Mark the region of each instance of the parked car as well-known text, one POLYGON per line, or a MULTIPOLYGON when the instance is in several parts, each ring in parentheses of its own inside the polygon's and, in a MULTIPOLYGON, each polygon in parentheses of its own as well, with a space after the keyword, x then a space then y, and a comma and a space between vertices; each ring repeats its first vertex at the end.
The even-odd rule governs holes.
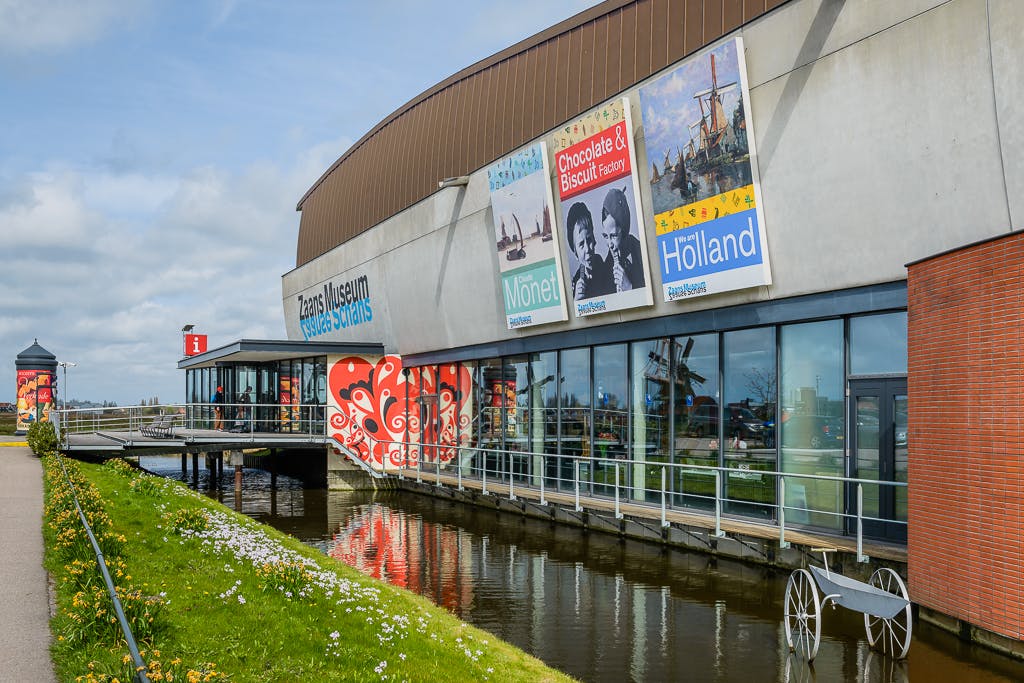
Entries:
MULTIPOLYGON (((726 422, 723 436, 728 440, 736 437, 747 442, 763 442, 766 434, 765 425, 763 421, 757 418, 751 410, 742 406, 727 406, 725 410, 726 414, 726 422)), ((690 415, 688 430, 690 434, 701 437, 716 437, 718 433, 718 406, 710 403, 705 403, 696 407, 690 415)))
POLYGON ((842 447, 844 441, 843 420, 838 417, 818 415, 789 415, 781 424, 781 443, 782 447, 821 449, 842 447))

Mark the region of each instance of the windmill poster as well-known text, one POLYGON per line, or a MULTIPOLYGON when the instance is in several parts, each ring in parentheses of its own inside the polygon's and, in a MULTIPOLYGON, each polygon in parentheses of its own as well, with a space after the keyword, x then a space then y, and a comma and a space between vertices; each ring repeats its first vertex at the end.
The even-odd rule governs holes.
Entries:
POLYGON ((572 276, 569 291, 577 318, 651 304, 652 300, 644 223, 640 216, 641 206, 628 101, 623 98, 612 102, 555 132, 555 165, 561 208, 564 243, 567 249, 567 259, 572 276))
POLYGON ((513 155, 500 160, 487 170, 495 230, 495 239, 507 325, 511 329, 567 320, 567 315, 557 241, 553 237, 552 196, 545 143, 539 142, 513 155))
POLYGON ((770 284, 771 277, 757 171, 754 134, 749 113, 749 98, 742 39, 735 38, 694 56, 639 90, 642 112, 652 206, 664 300, 671 301, 770 284))

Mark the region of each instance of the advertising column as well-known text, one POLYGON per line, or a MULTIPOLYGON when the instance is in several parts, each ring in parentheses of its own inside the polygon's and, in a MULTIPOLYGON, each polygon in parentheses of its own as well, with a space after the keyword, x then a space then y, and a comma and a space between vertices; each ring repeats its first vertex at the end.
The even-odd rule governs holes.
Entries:
POLYGON ((17 390, 16 394, 17 412, 16 434, 25 435, 34 422, 45 422, 50 420, 50 413, 54 406, 53 380, 55 376, 57 365, 56 357, 42 347, 35 341, 33 345, 21 352, 16 358, 17 390))
POLYGON ((580 317, 653 304, 647 264, 646 241, 641 214, 628 100, 624 98, 612 102, 579 120, 566 126, 555 134, 555 156, 565 244, 572 276, 570 286, 576 316, 580 317))

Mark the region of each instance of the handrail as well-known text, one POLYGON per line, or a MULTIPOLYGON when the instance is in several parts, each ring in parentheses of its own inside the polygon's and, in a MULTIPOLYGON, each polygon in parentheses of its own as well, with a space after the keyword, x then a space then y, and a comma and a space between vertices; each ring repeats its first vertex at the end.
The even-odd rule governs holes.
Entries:
POLYGON ((58 461, 71 491, 74 504, 80 520, 84 527, 91 544, 121 629, 126 641, 136 672, 132 679, 137 683, 150 683, 146 671, 146 665, 142 658, 119 599, 111 577, 105 563, 103 554, 79 503, 75 487, 69 476, 64 463, 63 456, 57 454, 58 461))
MULTIPOLYGON (((619 498, 622 490, 641 490, 643 500, 630 500, 631 505, 649 506, 660 497, 655 508, 660 507, 663 520, 665 507, 676 507, 666 500, 673 495, 714 502, 715 536, 721 537, 722 508, 725 503, 741 504, 775 510, 780 546, 790 547, 785 539, 787 511, 836 517, 856 523, 857 560, 865 563, 869 558, 863 554, 863 522, 883 522, 906 527, 906 520, 885 519, 864 514, 863 495, 864 486, 906 488, 908 483, 850 477, 771 470, 741 469, 735 466, 705 465, 537 452, 452 444, 438 444, 410 441, 371 439, 369 444, 372 451, 374 442, 384 446, 387 451, 401 450, 406 456, 415 454, 416 465, 417 480, 421 480, 425 467, 434 470, 436 487, 441 485, 440 474, 446 463, 437 462, 438 452, 451 451, 449 474, 457 475, 460 490, 467 479, 482 481, 485 495, 495 482, 509 482, 509 496, 522 496, 523 489, 536 491, 539 483, 542 501, 547 497, 543 480, 553 478, 565 482, 574 496, 576 510, 580 511, 580 484, 596 485, 612 492, 604 496, 592 490, 588 496, 597 499, 608 498, 615 503, 616 516, 621 515, 619 498), (787 480, 813 480, 834 483, 848 490, 853 487, 855 513, 795 506, 787 503, 784 489, 787 480), (724 495, 723 483, 740 472, 766 476, 775 479, 776 503, 731 498, 724 495), (666 480, 670 470, 676 474, 706 473, 714 478, 714 495, 667 489, 666 480), (622 466, 633 468, 661 468, 661 489, 655 489, 642 485, 623 484, 618 480, 622 466), (615 481, 600 481, 580 477, 581 467, 589 464, 604 468, 615 468, 615 481), (492 454, 496 456, 494 466, 488 469, 486 459, 477 467, 466 467, 465 452, 492 454), (531 472, 514 472, 513 459, 523 460, 540 459, 531 472), (547 463, 552 458, 572 464, 571 482, 567 475, 569 467, 556 467, 554 476, 548 473, 547 463), (428 453, 433 455, 433 461, 424 458, 428 453)), ((385 463, 389 456, 387 452, 382 455, 385 463)), ((401 468, 396 474, 402 476, 401 468)))

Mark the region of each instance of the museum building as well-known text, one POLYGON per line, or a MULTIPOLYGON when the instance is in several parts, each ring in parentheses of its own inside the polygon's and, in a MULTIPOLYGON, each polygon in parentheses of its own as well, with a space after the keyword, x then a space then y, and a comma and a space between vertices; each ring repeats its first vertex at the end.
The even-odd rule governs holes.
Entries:
MULTIPOLYGON (((726 514, 772 521, 784 499, 788 523, 848 534, 860 503, 866 536, 907 546, 912 600, 957 627, 997 635, 1012 647, 1024 638, 1021 397, 1024 234, 1016 231, 1024 208, 1024 68, 1018 39, 1024 32, 1024 6, 1011 0, 917 0, 895 3, 806 0, 608 0, 465 69, 411 99, 347 150, 301 198, 296 267, 282 277, 288 339, 324 347, 343 342, 384 346, 382 355, 331 352, 301 362, 310 377, 287 377, 326 402, 327 431, 338 444, 377 469, 430 463, 448 470, 563 488, 580 478, 594 496, 610 492, 612 470, 628 499, 649 500, 666 463, 671 506, 708 509, 711 471, 682 466, 718 467, 726 514)), ((199 397, 219 378, 194 376, 189 391, 199 397)))

